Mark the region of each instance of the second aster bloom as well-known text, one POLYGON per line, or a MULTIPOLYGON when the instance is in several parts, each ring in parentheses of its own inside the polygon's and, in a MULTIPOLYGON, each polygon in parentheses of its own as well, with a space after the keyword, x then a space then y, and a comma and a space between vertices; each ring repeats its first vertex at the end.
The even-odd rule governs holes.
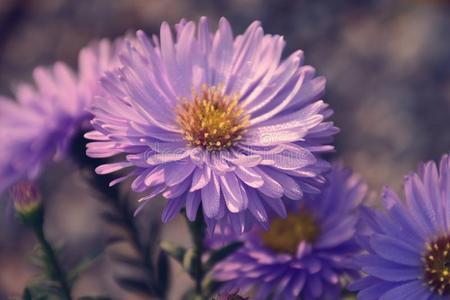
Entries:
POLYGON ((450 298, 450 157, 446 155, 441 159, 439 169, 434 162, 428 162, 420 166, 418 173, 414 173, 406 177, 404 185, 405 202, 401 200, 392 190, 386 188, 382 198, 385 212, 369 211, 368 220, 372 233, 367 237, 362 239, 364 248, 368 252, 357 260, 367 276, 354 284, 352 288, 360 291, 357 299, 368 300, 376 299, 389 300, 399 299, 430 300, 442 300, 450 298))
POLYGON ((73 138, 78 132, 86 131, 91 128, 89 122, 91 115, 87 110, 94 94, 98 94, 100 89, 99 79, 105 70, 112 66, 114 62, 114 53, 119 46, 112 44, 105 39, 81 50, 79 57, 79 72, 78 76, 67 64, 59 62, 48 68, 44 67, 38 67, 33 71, 34 84, 21 84, 17 86, 15 95, 16 101, 0 96, 0 194, 8 187, 18 181, 36 177, 44 166, 54 159, 58 159, 66 154, 73 138))
POLYGON ((218 264, 214 271, 214 278, 224 282, 224 290, 239 289, 243 291, 253 290, 255 294, 255 299, 269 299, 269 295, 276 299, 325 299, 330 300, 341 299, 342 281, 347 277, 357 276, 356 269, 352 261, 353 256, 361 251, 354 238, 358 229, 359 217, 359 206, 365 195, 367 188, 358 176, 354 175, 348 170, 336 165, 329 177, 329 186, 315 199, 307 199, 299 209, 291 211, 286 219, 273 217, 268 231, 254 230, 243 237, 244 246, 224 261, 218 264))
POLYGON ((108 157, 125 152, 126 161, 97 167, 97 173, 104 174, 131 167, 128 175, 114 182, 118 182, 128 177, 136 177, 131 186, 135 192, 148 192, 142 203, 162 193, 169 200, 163 214, 164 223, 173 218, 184 206, 189 220, 195 220, 200 204, 210 230, 218 223, 231 224, 236 232, 243 232, 255 219, 261 223, 267 223, 267 208, 270 207, 282 215, 286 212, 281 198, 302 200, 304 193, 318 193, 317 185, 324 181, 321 175, 330 166, 318 157, 318 153, 334 149, 329 144, 337 130, 332 123, 323 121, 333 113, 320 98, 324 92, 325 79, 315 76, 315 70, 310 66, 303 66, 303 52, 297 51, 285 60, 280 60, 285 43, 282 37, 264 34, 259 22, 255 22, 241 35, 234 37, 228 22, 222 18, 216 32, 210 32, 206 18, 201 18, 199 24, 183 21, 176 25, 175 38, 167 22, 162 24, 159 37, 148 38, 142 31, 138 31, 136 41, 129 42, 126 50, 120 56, 122 67, 102 78, 106 95, 95 101, 92 111, 95 116, 93 123, 95 130, 86 137, 96 141, 88 144, 87 154, 92 157, 108 157))

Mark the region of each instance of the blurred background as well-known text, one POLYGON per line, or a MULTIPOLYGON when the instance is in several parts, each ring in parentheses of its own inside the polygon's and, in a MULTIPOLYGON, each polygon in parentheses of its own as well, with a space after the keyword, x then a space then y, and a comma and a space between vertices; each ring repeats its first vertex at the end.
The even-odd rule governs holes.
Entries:
MULTIPOLYGON (((421 160, 438 160, 450 147, 450 1, 426 0, 325 0, 321 1, 305 0, 215 0, 0 0, 0 94, 9 95, 17 84, 30 79, 33 68, 39 65, 48 65, 57 60, 65 61, 76 68, 78 51, 90 41, 103 37, 114 38, 137 29, 143 29, 148 33, 158 33, 160 23, 165 20, 173 24, 184 18, 197 20, 202 15, 210 17, 212 27, 221 16, 226 16, 232 24, 235 33, 240 33, 255 19, 260 20, 266 32, 283 35, 287 41, 286 55, 299 48, 305 51, 307 64, 312 65, 328 79, 326 100, 335 111, 334 120, 341 131, 336 140, 337 150, 335 156, 362 175, 377 195, 384 184, 400 189, 404 175, 414 169, 421 160)), ((48 205, 47 232, 53 241, 64 240, 71 250, 65 255, 71 260, 101 251, 109 229, 97 217, 102 207, 71 162, 57 163, 43 175, 42 184, 48 205)), ((0 300, 19 294, 35 271, 26 257, 32 250, 34 239, 14 218, 6 208, 0 228, 0 300)), ((74 290, 76 296, 108 293, 119 299, 139 299, 120 290, 114 283, 111 275, 121 271, 108 263, 108 255, 99 257, 83 275, 74 290)), ((189 240, 182 217, 164 227, 163 238, 187 244, 189 240)), ((147 208, 138 218, 145 228, 153 218, 159 218, 163 202, 159 200, 147 208)), ((174 266, 175 283, 170 299, 177 299, 191 282, 174 266)))

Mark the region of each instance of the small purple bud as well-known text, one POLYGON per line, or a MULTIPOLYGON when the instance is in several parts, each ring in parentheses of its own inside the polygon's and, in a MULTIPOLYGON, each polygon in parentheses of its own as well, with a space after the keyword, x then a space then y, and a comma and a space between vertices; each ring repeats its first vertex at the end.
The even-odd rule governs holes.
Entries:
POLYGON ((28 181, 23 181, 18 183, 11 187, 10 191, 10 195, 14 203, 15 209, 18 215, 25 224, 32 224, 40 220, 42 208, 41 204, 42 202, 42 198, 40 193, 35 183, 28 181))

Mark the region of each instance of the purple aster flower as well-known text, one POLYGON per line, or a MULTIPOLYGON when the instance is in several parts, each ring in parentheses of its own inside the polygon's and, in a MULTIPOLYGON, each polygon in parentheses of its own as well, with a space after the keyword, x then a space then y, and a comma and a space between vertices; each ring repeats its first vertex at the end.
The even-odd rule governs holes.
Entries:
POLYGON ((367 188, 360 178, 338 165, 334 165, 332 172, 328 175, 329 185, 324 189, 322 194, 313 199, 306 199, 297 210, 292 210, 285 219, 273 216, 268 232, 260 229, 253 230, 243 237, 244 246, 224 261, 218 264, 213 275, 217 280, 224 281, 224 290, 232 290, 238 288, 243 291, 254 290, 256 299, 267 299, 270 295, 275 299, 327 299, 332 300, 341 298, 342 280, 357 276, 356 268, 351 261, 352 257, 361 250, 353 238, 358 228, 359 214, 359 206, 365 196, 367 188))
POLYGON ((368 211, 367 221, 372 232, 368 237, 362 237, 362 244, 367 253, 358 258, 358 262, 367 276, 354 283, 351 288, 359 291, 358 298, 363 300, 376 299, 388 300, 393 299, 436 300, 450 299, 450 216, 449 212, 450 198, 450 157, 446 155, 441 159, 439 170, 434 162, 428 162, 420 166, 418 174, 414 173, 406 177, 404 185, 405 202, 401 200, 391 189, 386 188, 382 196, 382 200, 385 211, 368 211))
POLYGON ((34 85, 22 84, 17 87, 15 95, 17 102, 0 96, 0 193, 13 183, 23 179, 37 177, 43 165, 54 159, 59 158, 65 154, 73 136, 78 132, 90 128, 89 120, 91 116, 87 109, 94 94, 98 94, 100 90, 99 79, 104 70, 110 67, 113 62, 114 45, 104 40, 81 50, 79 57, 79 73, 78 77, 65 63, 58 62, 50 68, 38 67, 33 71, 34 85))
POLYGON ((116 180, 113 184, 130 177, 136 177, 131 186, 135 192, 147 192, 147 196, 140 200, 143 204, 161 193, 169 200, 161 218, 166 222, 173 218, 179 210, 185 206, 188 219, 194 220, 200 206, 211 231, 217 223, 232 224, 235 232, 242 232, 255 220, 266 224, 268 206, 282 215, 286 213, 281 197, 295 200, 302 199, 304 194, 318 192, 317 185, 324 181, 321 175, 330 166, 318 157, 318 153, 334 149, 329 144, 337 130, 332 123, 323 121, 333 113, 321 99, 326 81, 321 77, 316 77, 314 68, 303 65, 303 54, 299 50, 283 61, 281 55, 285 44, 281 36, 264 34, 259 22, 253 22, 244 33, 234 37, 227 19, 221 18, 217 32, 210 32, 206 18, 201 18, 199 24, 183 21, 176 25, 174 38, 168 23, 161 24, 160 37, 147 38, 142 31, 137 31, 137 40, 129 42, 120 56, 121 68, 106 75, 102 80, 106 96, 97 98, 92 109, 95 116, 93 124, 96 130, 85 137, 96 141, 88 144, 87 154, 92 157, 109 157, 123 153, 127 155, 124 161, 97 167, 97 173, 104 174, 131 167, 127 175, 116 180))

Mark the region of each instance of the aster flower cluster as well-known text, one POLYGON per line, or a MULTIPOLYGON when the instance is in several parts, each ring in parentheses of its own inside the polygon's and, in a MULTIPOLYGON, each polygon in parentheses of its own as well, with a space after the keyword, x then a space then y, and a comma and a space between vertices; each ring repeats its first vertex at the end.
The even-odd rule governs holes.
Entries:
MULTIPOLYGON (((198 23, 182 20, 173 28, 163 22, 159 36, 148 37, 143 31, 114 42, 103 40, 81 50, 77 73, 60 61, 49 68, 39 67, 34 71, 34 84, 20 84, 15 91, 16 101, 2 97, 0 101, 0 194, 10 187, 17 211, 24 221, 31 212, 39 211, 39 222, 27 222, 34 231, 42 247, 52 283, 57 283, 56 293, 63 299, 72 299, 72 284, 44 232, 44 209, 35 185, 29 181, 37 179, 50 162, 76 154, 98 163, 96 180, 89 181, 114 204, 115 212, 103 214, 104 219, 116 226, 125 226, 132 246, 141 254, 142 261, 121 255, 118 260, 146 270, 146 279, 119 277, 115 280, 123 289, 167 300, 170 277, 167 256, 179 261, 196 285, 186 293, 185 299, 336 299, 355 296, 359 299, 448 299, 450 295, 450 228, 447 213, 450 202, 450 158, 445 154, 438 168, 434 162, 425 163, 405 180, 405 202, 387 187, 381 196, 383 210, 365 204, 368 187, 361 178, 339 163, 330 163, 324 154, 334 151, 333 138, 339 129, 329 120, 333 112, 324 101, 325 79, 317 75, 314 68, 305 64, 302 50, 285 57, 283 37, 264 33, 260 23, 255 21, 241 34, 234 35, 226 18, 220 19, 216 31, 211 29, 205 16, 198 23), (143 245, 137 228, 116 186, 128 186, 128 181, 133 192, 142 193, 135 215, 155 198, 161 195, 167 200, 162 215, 162 223, 169 222, 180 213, 186 216, 193 242, 190 250, 169 242, 163 242, 157 259, 145 251, 156 247, 143 245), (83 134, 88 144, 81 149, 73 140, 83 134), (104 184, 108 179, 112 192, 104 184)), ((31 290, 25 289, 26 299, 33 299, 31 290)))

